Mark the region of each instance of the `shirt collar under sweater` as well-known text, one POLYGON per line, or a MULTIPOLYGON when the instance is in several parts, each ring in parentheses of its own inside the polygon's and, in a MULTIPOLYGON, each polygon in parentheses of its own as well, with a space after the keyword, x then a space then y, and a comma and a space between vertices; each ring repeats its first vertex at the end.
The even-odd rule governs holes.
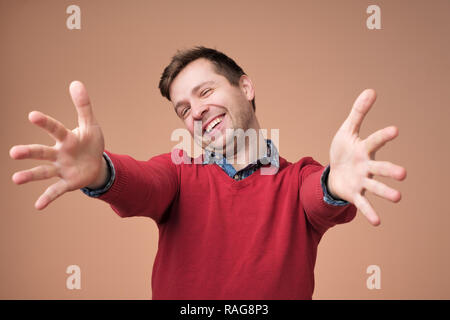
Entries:
POLYGON ((227 174, 227 175, 236 180, 241 180, 249 176, 258 170, 262 166, 270 163, 273 166, 279 168, 279 154, 277 149, 270 139, 266 139, 267 147, 267 154, 261 158, 256 161, 251 163, 244 168, 238 171, 229 163, 227 162, 226 158, 211 151, 205 149, 203 164, 216 164, 222 168, 227 174))

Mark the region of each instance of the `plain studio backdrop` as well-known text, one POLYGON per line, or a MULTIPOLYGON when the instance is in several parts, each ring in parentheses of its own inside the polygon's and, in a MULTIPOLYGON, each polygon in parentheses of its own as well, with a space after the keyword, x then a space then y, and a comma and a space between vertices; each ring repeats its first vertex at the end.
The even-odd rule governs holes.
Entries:
POLYGON ((170 151, 177 142, 170 141, 172 131, 183 126, 169 102, 161 96, 157 87, 162 71, 176 51, 198 45, 213 47, 231 56, 252 79, 256 89, 256 112, 262 128, 280 130, 279 153, 292 163, 309 155, 326 166, 331 139, 347 115, 356 97, 364 88, 374 88, 378 94, 377 101, 363 123, 361 134, 363 138, 377 130, 393 124, 399 127, 399 137, 385 146, 375 158, 403 165, 409 171, 406 180, 378 179, 402 191, 402 200, 397 204, 368 195, 381 218, 381 225, 373 228, 360 212, 351 223, 334 227, 325 234, 319 246, 315 275, 315 299, 450 299, 449 173, 450 65, 450 1, 215 1, 99 1, 1 1, 0 5, 1 65, 0 101, 3 122, 0 128, 1 156, 0 299, 150 299, 152 267, 157 248, 158 234, 156 224, 148 218, 119 218, 105 202, 88 198, 79 190, 65 195, 41 212, 34 209, 34 202, 50 183, 43 181, 17 186, 10 181, 13 173, 36 165, 39 161, 10 159, 8 151, 13 145, 34 143, 53 144, 52 139, 42 130, 28 122, 27 115, 31 110, 39 110, 59 120, 72 129, 77 125, 77 116, 68 91, 71 80, 82 80, 88 89, 96 116, 104 131, 107 150, 132 156, 139 160, 170 151), (70 265, 80 266, 82 288, 69 290, 66 285, 70 265), (368 29, 366 8, 376 4, 380 9, 381 29, 368 29), (80 29, 69 29, 67 8, 75 3, 80 9, 80 29), (381 288, 368 289, 368 266, 379 266, 381 288))

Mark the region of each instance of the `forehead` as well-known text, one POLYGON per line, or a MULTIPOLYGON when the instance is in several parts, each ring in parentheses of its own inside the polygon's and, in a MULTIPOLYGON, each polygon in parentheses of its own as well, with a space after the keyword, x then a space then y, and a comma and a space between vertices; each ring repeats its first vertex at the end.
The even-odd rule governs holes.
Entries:
POLYGON ((172 102, 176 102, 175 100, 184 98, 185 96, 190 94, 192 89, 199 84, 206 81, 214 81, 219 82, 226 78, 217 73, 214 67, 213 63, 206 59, 200 58, 190 63, 183 68, 180 73, 176 76, 171 85, 169 91, 172 102))

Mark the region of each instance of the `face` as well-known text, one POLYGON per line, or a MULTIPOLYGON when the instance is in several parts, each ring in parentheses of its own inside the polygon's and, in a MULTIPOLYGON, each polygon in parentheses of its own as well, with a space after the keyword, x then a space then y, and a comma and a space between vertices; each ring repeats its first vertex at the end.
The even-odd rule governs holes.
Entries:
POLYGON ((201 58, 189 63, 174 79, 170 88, 170 96, 177 115, 184 123, 196 142, 204 148, 213 149, 219 152, 225 152, 226 146, 233 143, 233 130, 240 128, 245 131, 254 125, 255 117, 251 102, 254 97, 254 91, 250 80, 246 75, 242 75, 238 86, 231 85, 228 79, 216 72, 213 65, 209 60, 201 58))

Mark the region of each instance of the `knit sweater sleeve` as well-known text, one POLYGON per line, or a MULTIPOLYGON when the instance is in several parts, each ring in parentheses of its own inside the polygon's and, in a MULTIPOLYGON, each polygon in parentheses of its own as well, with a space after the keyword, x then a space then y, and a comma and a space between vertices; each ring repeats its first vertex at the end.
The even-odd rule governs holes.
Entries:
POLYGON ((158 223, 163 219, 179 190, 179 183, 177 169, 174 163, 172 162, 170 153, 155 156, 146 161, 135 160, 131 156, 115 154, 105 151, 112 161, 115 171, 115 178, 114 182, 108 191, 98 197, 100 199, 110 204, 112 208, 118 215, 122 217, 143 216, 150 217, 158 223))
POLYGON ((306 158, 304 164, 300 170, 300 197, 304 211, 309 222, 317 232, 321 235, 328 229, 335 225, 350 222, 356 215, 357 210, 355 206, 350 203, 347 205, 334 205, 325 201, 321 181, 321 176, 326 168, 316 161, 311 158, 306 158))

